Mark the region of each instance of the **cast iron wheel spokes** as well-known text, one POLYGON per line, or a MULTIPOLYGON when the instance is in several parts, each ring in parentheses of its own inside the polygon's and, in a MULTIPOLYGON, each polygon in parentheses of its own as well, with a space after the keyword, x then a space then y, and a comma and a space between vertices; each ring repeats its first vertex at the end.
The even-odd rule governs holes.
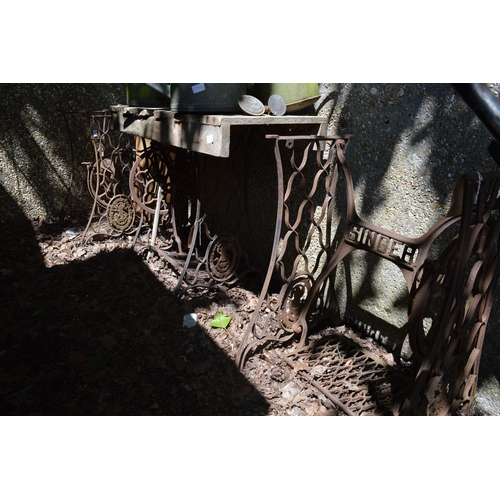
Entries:
POLYGON ((425 263, 411 294, 409 326, 410 345, 413 351, 413 383, 399 414, 434 415, 454 414, 471 403, 477 387, 480 360, 485 332, 494 297, 494 292, 500 269, 499 237, 500 233, 499 198, 500 174, 496 172, 489 174, 470 174, 464 177, 465 183, 462 220, 459 233, 449 245, 437 261, 425 263), (425 329, 422 324, 425 319, 433 323, 425 329))
MULTIPOLYGON (((431 377, 425 386, 423 400, 428 406, 426 413, 435 415, 452 414, 459 410, 462 406, 471 402, 476 388, 480 357, 486 323, 485 318, 485 311, 490 311, 493 294, 491 284, 495 282, 494 276, 498 273, 498 253, 492 268, 483 259, 479 258, 481 242, 489 237, 482 232, 491 233, 491 229, 484 225, 482 230, 472 231, 472 238, 466 255, 461 257, 466 259, 466 267, 462 282, 462 292, 458 300, 454 302, 451 312, 447 318, 435 310, 432 326, 425 336, 422 331, 409 340, 414 352, 417 366, 424 364, 424 359, 432 354, 432 346, 439 341, 438 335, 439 329, 444 329, 442 347, 436 354, 432 366, 431 377), (440 326, 439 321, 446 324, 440 326)), ((428 295, 427 310, 435 308, 436 299, 442 305, 450 279, 446 276, 453 272, 453 262, 458 256, 458 245, 455 239, 449 262, 442 264, 447 273, 443 276, 438 276, 440 293, 438 298, 433 292, 428 295)), ((424 409, 422 404, 417 413, 423 413, 424 409)), ((489 246, 497 244, 490 240, 489 246)), ((488 254, 492 254, 490 247, 488 254)))
POLYGON ((134 224, 136 212, 129 197, 125 195, 118 195, 110 200, 107 210, 107 218, 109 223, 112 228, 122 233, 128 231, 134 224))
POLYGON ((440 319, 442 322, 442 313, 445 300, 453 279, 453 270, 457 260, 457 238, 454 238, 442 254, 439 260, 426 260, 420 269, 410 292, 408 310, 409 326, 409 340, 413 359, 420 364, 429 354, 436 339, 440 319))

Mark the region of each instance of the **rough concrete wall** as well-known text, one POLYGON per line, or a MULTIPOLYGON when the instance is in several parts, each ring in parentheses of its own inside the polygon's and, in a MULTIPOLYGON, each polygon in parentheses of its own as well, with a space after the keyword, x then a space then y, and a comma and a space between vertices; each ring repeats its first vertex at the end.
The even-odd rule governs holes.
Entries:
MULTIPOLYGON (((315 104, 316 112, 329 118, 329 134, 353 133, 354 137, 348 147, 347 160, 354 179, 357 211, 361 218, 380 226, 410 237, 418 237, 427 231, 447 211, 454 186, 462 173, 494 170, 498 168, 487 152, 491 139, 490 135, 449 84, 328 84, 320 84, 321 99, 315 104)), ((347 313, 378 329, 390 345, 405 337, 407 294, 405 284, 399 269, 393 264, 361 251, 352 253, 338 286, 347 313)), ((498 361, 500 314, 500 305, 497 299, 490 322, 483 359, 484 367, 493 372, 498 361)), ((490 84, 491 89, 498 98, 499 84, 490 84)))
POLYGON ((0 221, 5 221, 16 216, 12 211, 3 208, 9 204, 3 198, 10 196, 19 206, 26 217, 32 219, 58 216, 64 208, 75 201, 68 197, 69 188, 75 176, 79 177, 82 172, 81 161, 92 161, 93 157, 89 139, 89 122, 84 112, 107 109, 110 105, 126 102, 125 84, 0 84, 0 178, 2 210, 0 210, 0 221))

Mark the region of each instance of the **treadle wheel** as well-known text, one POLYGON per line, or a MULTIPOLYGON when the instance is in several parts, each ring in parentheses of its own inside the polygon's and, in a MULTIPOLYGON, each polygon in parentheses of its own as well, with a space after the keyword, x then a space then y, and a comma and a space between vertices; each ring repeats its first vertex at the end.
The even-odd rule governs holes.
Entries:
POLYGON ((110 226, 119 231, 124 232, 130 229, 133 225, 135 218, 135 210, 131 201, 130 198, 124 195, 118 195, 113 198, 109 202, 106 215, 110 226))
POLYGON ((495 281, 494 277, 498 263, 489 262, 487 257, 497 255, 498 221, 496 231, 487 224, 472 226, 469 232, 467 248, 465 255, 460 256, 458 236, 450 243, 438 261, 426 263, 411 295, 410 310, 410 341, 416 370, 425 363, 437 341, 440 345, 429 368, 429 372, 415 400, 407 401, 405 409, 417 414, 453 414, 472 401, 476 389, 479 365, 488 312, 492 301, 495 281), (465 262, 464 273, 460 277, 458 298, 453 301, 451 309, 446 315, 442 313, 449 289, 456 273, 455 265, 459 258, 465 262))

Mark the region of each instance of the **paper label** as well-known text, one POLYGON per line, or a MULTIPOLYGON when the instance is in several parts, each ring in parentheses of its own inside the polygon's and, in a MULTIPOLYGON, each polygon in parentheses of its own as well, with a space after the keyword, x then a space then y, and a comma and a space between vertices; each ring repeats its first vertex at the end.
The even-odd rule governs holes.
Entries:
POLYGON ((200 83, 192 86, 192 90, 194 94, 201 92, 205 90, 205 86, 204 83, 200 83))

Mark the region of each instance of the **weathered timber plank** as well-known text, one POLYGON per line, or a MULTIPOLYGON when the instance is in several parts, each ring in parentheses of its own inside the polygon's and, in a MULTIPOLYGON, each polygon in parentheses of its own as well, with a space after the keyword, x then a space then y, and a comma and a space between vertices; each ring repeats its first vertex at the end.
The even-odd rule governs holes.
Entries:
POLYGON ((224 157, 229 157, 231 130, 231 126, 272 125, 318 125, 318 135, 326 134, 327 124, 327 117, 290 115, 280 116, 265 115, 259 116, 235 115, 212 115, 177 113, 169 110, 159 109, 147 109, 137 108, 120 105, 111 107, 114 129, 174 146, 213 156, 224 157))

